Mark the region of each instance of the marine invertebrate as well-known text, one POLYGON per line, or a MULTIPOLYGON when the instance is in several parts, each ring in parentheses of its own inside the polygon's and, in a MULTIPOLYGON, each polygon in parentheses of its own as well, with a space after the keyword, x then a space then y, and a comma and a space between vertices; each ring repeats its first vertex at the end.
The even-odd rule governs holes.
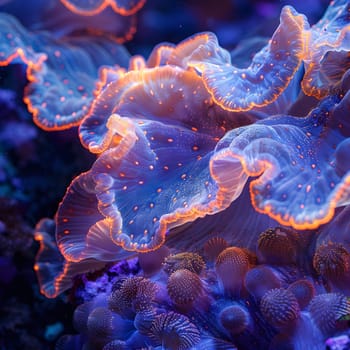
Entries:
POLYGON ((124 16, 128 16, 137 12, 144 4, 146 0, 131 0, 127 1, 113 0, 96 0, 87 2, 80 0, 60 0, 67 8, 76 13, 90 16, 98 13, 103 11, 107 6, 111 6, 114 11, 124 16))
POLYGON ((144 253, 139 253, 138 256, 138 260, 141 267, 145 275, 151 275, 155 273, 160 270, 165 259, 170 253, 170 252, 169 248, 164 245, 157 249, 157 250, 144 253))
MULTIPOLYGON (((140 260, 136 270, 104 281, 108 286, 100 296, 89 295, 93 302, 82 304, 75 316, 75 323, 85 347, 114 348, 142 348, 151 344, 156 347, 185 348, 235 347, 230 342, 242 343, 250 330, 255 343, 266 349, 270 340, 275 347, 284 339, 292 342, 302 334, 300 325, 307 324, 314 328, 305 309, 315 292, 311 282, 299 281, 286 288, 298 275, 285 279, 280 265, 290 265, 298 273, 297 260, 306 243, 298 240, 300 233, 272 222, 302 230, 316 228, 330 220, 337 208, 349 203, 349 125, 347 115, 350 98, 346 58, 348 19, 343 1, 338 1, 316 26, 309 28, 306 18, 290 7, 283 8, 280 24, 270 42, 254 56, 249 68, 237 69, 231 65, 229 53, 220 47, 213 33, 197 34, 176 45, 167 44, 156 46, 148 59, 136 55, 122 65, 129 68, 112 67, 113 54, 99 57, 102 48, 108 49, 116 42, 107 38, 95 43, 86 56, 87 43, 85 37, 65 40, 76 45, 69 51, 62 39, 54 40, 42 34, 32 35, 7 16, 0 17, 5 33, 1 39, 4 65, 21 59, 26 63, 31 77, 30 100, 32 111, 39 105, 38 123, 48 130, 80 125, 79 134, 83 145, 98 156, 91 169, 74 179, 58 209, 56 223, 46 220, 38 224, 35 235, 41 246, 36 265, 43 292, 51 298, 70 286, 74 276, 103 266, 113 276, 106 264, 133 256, 140 260), (43 98, 49 98, 56 81, 61 81, 66 71, 61 64, 76 66, 76 59, 89 65, 86 92, 79 92, 74 68, 63 91, 63 101, 48 107, 42 106, 42 83, 50 83, 43 98), (299 77, 305 84, 307 76, 298 68, 303 63, 308 73, 316 75, 320 69, 321 91, 310 89, 310 94, 323 99, 312 103, 305 117, 294 116, 292 103, 299 88, 299 77), (218 305, 193 307, 203 294, 216 301, 218 305), (256 233, 265 230, 257 241, 257 256, 245 247, 254 248, 256 233), (288 337, 273 338, 276 332, 296 331, 288 337), (314 70, 313 61, 319 58, 323 61, 314 70), (208 232, 221 236, 208 241, 208 232), (73 116, 76 98, 79 114, 73 116), (97 71, 103 62, 109 65, 100 69, 100 79, 97 71), (254 209, 247 208, 250 195, 254 209), (116 329, 118 322, 125 335, 116 329), (54 235, 59 246, 55 250, 54 235), (69 114, 61 114, 61 107, 69 114), (232 299, 239 299, 233 306, 232 299)), ((101 10, 97 2, 68 1, 88 11, 101 10)), ((315 321, 318 316, 311 308, 316 298, 310 304, 310 313, 315 321)), ((315 265, 320 272, 324 266, 321 261, 315 265)), ((336 254, 344 263, 347 254, 336 254)))
POLYGON ((317 295, 311 300, 309 307, 310 314, 316 324, 322 332, 324 336, 328 336, 334 331, 338 328, 342 327, 340 318, 347 315, 350 313, 350 303, 348 298, 344 295, 340 293, 326 293, 317 295))
MULTIPOLYGON (((300 229, 314 228, 330 220, 336 207, 348 201, 348 163, 346 158, 348 126, 344 113, 349 103, 348 74, 335 82, 329 96, 321 101, 306 117, 301 118, 285 115, 268 117, 262 109, 256 108, 244 113, 228 111, 219 105, 208 88, 204 75, 198 74, 199 68, 193 62, 209 63, 201 56, 207 47, 216 47, 214 34, 204 33, 193 36, 177 45, 161 45, 155 48, 147 60, 139 56, 132 58, 129 71, 107 68, 98 88, 101 93, 95 98, 91 109, 80 127, 81 142, 91 151, 100 155, 90 170, 77 177, 67 191, 57 213, 57 237, 60 253, 55 255, 58 261, 51 273, 44 273, 48 265, 41 264, 40 279, 45 282, 58 273, 49 292, 43 288, 47 295, 54 296, 68 286, 73 275, 83 271, 98 261, 104 267, 104 262, 117 260, 130 255, 129 251, 146 252, 160 247, 171 235, 173 229, 208 215, 224 217, 228 227, 232 224, 229 215, 225 217, 223 212, 233 208, 232 203, 245 195, 248 180, 254 208, 259 212, 268 214, 284 225, 290 225, 300 229), (289 187, 296 182, 295 196, 288 196, 289 187), (324 189, 320 196, 319 185, 324 189)), ((300 45, 300 37, 309 33, 304 18, 287 7, 283 12, 281 24, 274 37, 278 41, 286 35, 295 36, 297 65, 305 51, 300 45), (296 32, 287 30, 292 25, 296 32)), ((259 250, 266 262, 294 262, 299 246, 286 228, 280 228, 276 237, 288 244, 290 259, 271 247, 268 257, 268 245, 260 244, 259 250)), ((274 52, 272 43, 255 57, 268 66, 271 58, 267 52, 274 52)), ((244 275, 254 259, 248 258, 248 262, 239 274, 237 289, 241 288, 244 275)), ((218 48, 212 58, 220 66, 220 55, 225 58, 226 54, 218 48)), ((43 236, 36 235, 42 244, 42 253, 51 242, 43 236)), ((217 271, 223 282, 227 279, 221 269, 226 264, 217 264, 217 271)), ((199 243, 205 240, 206 228, 197 233, 199 243)), ((290 69, 290 84, 297 84, 298 78, 290 69)), ((284 77, 281 90, 287 87, 289 78, 284 77)), ((3 43, 8 51, 9 42, 8 38, 3 43)), ((11 19, 4 22, 12 28, 11 19)), ((42 260, 39 253, 37 268, 42 260)), ((273 109, 274 102, 267 105, 273 109)), ((50 266, 55 265, 52 257, 50 266)))
MULTIPOLYGON (((157 47, 149 62, 134 58, 134 68, 109 84, 95 100, 93 107, 81 126, 80 133, 83 144, 92 151, 101 154, 91 169, 74 180, 59 208, 57 220, 57 242, 65 259, 75 262, 90 258, 108 261, 116 256, 108 249, 100 249, 110 242, 123 249, 145 252, 157 248, 165 242, 167 232, 173 228, 206 215, 212 215, 224 210, 240 195, 249 176, 256 177, 249 184, 255 209, 269 215, 284 224, 303 229, 315 227, 331 219, 335 207, 347 201, 347 171, 340 166, 348 128, 343 112, 348 105, 347 74, 335 90, 304 118, 284 116, 266 118, 252 125, 231 129, 256 120, 256 110, 243 114, 243 118, 236 120, 237 115, 222 109, 206 90, 202 77, 187 68, 190 57, 197 54, 197 43, 204 44, 211 40, 211 34, 202 34, 186 40, 177 46, 157 47), (285 190, 291 182, 301 184, 295 190, 298 196, 289 197, 285 190), (87 242, 91 239, 100 241, 95 251, 87 242), (314 157, 313 148, 318 148, 322 157, 314 157), (323 167, 329 170, 322 173, 327 179, 318 177, 323 167), (197 94, 194 102, 186 91, 197 94), (84 210, 77 210, 76 205, 83 202, 84 210), (194 116, 216 116, 203 120, 194 116), (320 197, 318 187, 322 185, 324 189, 320 197), (174 157, 169 161, 168 152, 173 152, 174 157), (318 139, 326 128, 325 138, 318 139), (339 146, 334 152, 333 143, 339 146), (86 221, 86 212, 91 213, 86 221), (295 144, 299 152, 295 155, 295 144), (165 186, 158 186, 159 181, 165 186)), ((284 14, 292 15, 287 8, 284 14)))
POLYGON ((167 349, 175 350, 176 349, 181 350, 185 350, 189 349, 197 344, 200 340, 200 334, 196 326, 190 322, 190 321, 186 316, 172 312, 169 312, 158 315, 154 321, 150 330, 150 336, 151 338, 157 346, 161 345, 167 349))
POLYGON ((118 63, 125 66, 129 57, 127 51, 113 39, 99 35, 89 37, 88 42, 85 36, 61 39, 54 39, 44 32, 33 34, 27 31, 15 18, 5 14, 1 14, 0 19, 1 34, 0 41, 0 66, 6 66, 14 62, 23 62, 27 67, 27 76, 30 83, 27 86, 24 99, 33 115, 34 122, 46 130, 59 129, 65 129, 78 124, 87 112, 92 102, 100 67, 104 65, 112 66, 118 63))
POLYGON ((299 316, 300 311, 298 302, 294 295, 289 291, 285 289, 281 288, 276 288, 266 292, 262 298, 260 304, 260 308, 262 313, 268 322, 275 327, 279 329, 284 329, 289 328, 294 326, 299 316))
MULTIPOLYGON (((17 17, 22 24, 27 28, 34 31, 50 31, 50 35, 59 38, 69 35, 73 35, 79 32, 89 35, 89 32, 102 32, 110 36, 111 35, 120 43, 131 39, 136 31, 136 15, 131 13, 130 14, 113 11, 111 7, 105 8, 100 7, 94 12, 74 11, 74 6, 68 7, 69 0, 48 0, 44 2, 38 0, 34 0, 29 3, 24 3, 19 0, 10 0, 0 3, 0 10, 17 17)), ((90 4, 98 6, 97 2, 88 1, 81 2, 73 1, 78 7, 80 2, 82 6, 90 4)), ((134 10, 139 10, 140 6, 136 6, 134 10)), ((145 1, 141 1, 137 3, 140 5, 145 1)), ((127 6, 127 2, 123 3, 127 6)))
POLYGON ((139 312, 135 315, 134 321, 134 325, 135 327, 140 333, 145 335, 149 334, 150 329, 154 320, 155 320, 156 315, 156 311, 152 308, 148 308, 139 312))
POLYGON ((206 258, 210 261, 215 261, 219 254, 229 246, 228 242, 224 239, 221 237, 213 237, 207 241, 203 247, 206 258))
POLYGON ((251 322, 250 315, 248 311, 243 307, 239 305, 231 305, 222 310, 219 316, 220 322, 225 329, 233 334, 238 334, 242 332, 248 328, 251 322))
POLYGON ((249 67, 244 69, 232 66, 229 52, 220 47, 215 37, 209 38, 208 42, 198 48, 191 56, 189 64, 200 72, 208 89, 217 103, 229 110, 239 111, 267 105, 276 99, 285 89, 299 67, 303 55, 304 47, 303 32, 309 29, 306 18, 298 13, 291 7, 285 6, 281 13, 281 22, 268 44, 255 55, 249 67))
MULTIPOLYGON (((320 229, 320 233, 317 238, 317 247, 323 245, 327 245, 328 242, 333 242, 333 243, 342 245, 347 251, 350 251, 350 242, 348 233, 350 228, 350 223, 348 219, 350 211, 350 206, 348 205, 338 209, 336 214, 333 220, 324 226, 320 229)), ((345 288, 344 284, 342 287, 345 288)))
POLYGON ((217 153, 212 159, 214 169, 216 161, 220 162, 221 167, 227 160, 227 166, 231 165, 234 171, 238 171, 240 167, 247 175, 259 177, 250 184, 253 204, 256 210, 266 213, 283 224, 292 226, 298 229, 311 229, 317 227, 322 223, 328 222, 334 214, 335 207, 348 203, 348 170, 340 173, 337 170, 337 159, 336 155, 339 148, 331 148, 330 144, 335 144, 339 147, 347 140, 348 125, 343 113, 347 110, 349 95, 347 88, 348 73, 344 75, 339 92, 323 100, 318 107, 311 111, 306 118, 298 118, 283 116, 272 117, 256 123, 248 128, 244 127, 228 132, 216 147, 217 153), (291 182, 295 183, 293 199, 287 194, 286 189, 291 182), (317 155, 323 157, 316 159, 312 149, 318 149, 317 155), (237 161, 238 168, 231 164, 233 156, 237 161), (318 177, 320 173, 324 174, 323 178, 318 177), (326 127, 327 133, 323 133, 326 127), (325 137, 320 138, 321 133, 325 137))
POLYGON ((350 277, 350 256, 349 252, 342 243, 340 243, 329 241, 330 242, 325 242, 319 245, 316 250, 313 257, 313 266, 318 274, 322 277, 327 291, 348 293, 350 277))
POLYGON ((293 293, 297 300, 299 304, 300 309, 304 309, 309 303, 316 293, 315 287, 311 281, 306 279, 301 279, 303 280, 298 280, 292 283, 287 289, 288 290, 293 293))
POLYGON ((157 287, 154 283, 149 280, 142 277, 137 276, 133 276, 124 280, 120 286, 114 286, 112 294, 110 295, 108 305, 111 310, 117 313, 124 314, 128 315, 131 312, 137 312, 151 307, 151 303, 155 295, 157 287))
POLYGON ((203 290, 202 282, 200 278, 197 274, 186 269, 178 269, 170 275, 167 284, 167 290, 169 295, 171 299, 176 305, 186 307, 190 306, 201 294, 203 290))
POLYGON ((244 285, 248 292, 258 300, 260 300, 264 296, 266 292, 272 289, 280 288, 282 286, 281 281, 277 274, 273 270, 273 269, 268 266, 264 265, 260 265, 251 269, 246 273, 244 281, 244 285))
POLYGON ((199 254, 190 252, 182 252, 184 253, 173 254, 167 257, 164 262, 163 266, 163 270, 169 274, 169 275, 176 271, 181 269, 185 269, 197 274, 200 274, 206 265, 204 260, 199 254))
POLYGON ((317 273, 329 280, 334 281, 342 279, 349 272, 350 266, 350 255, 349 253, 342 244, 338 243, 329 242, 328 244, 323 244, 318 247, 314 255, 313 260, 313 265, 317 273))
POLYGON ((242 287, 244 277, 250 267, 249 260, 248 256, 245 251, 237 247, 229 247, 220 253, 216 260, 215 265, 215 270, 219 277, 223 285, 224 290, 228 293, 239 293, 242 287))
POLYGON ((127 345, 125 341, 119 340, 114 340, 104 345, 103 350, 127 350, 127 345))
POLYGON ((270 228, 264 231, 259 237, 257 243, 257 254, 258 258, 261 263, 278 264, 288 264, 295 263, 296 261, 298 250, 296 233, 292 230, 285 228, 277 227, 275 228, 270 228))
POLYGON ((101 346, 108 343, 114 339, 124 340, 128 338, 132 329, 130 322, 126 322, 123 318, 118 315, 114 314, 108 309, 104 307, 95 307, 91 312, 88 317, 87 322, 88 335, 89 341, 93 344, 101 346))
POLYGON ((309 43, 304 61, 305 65, 305 74, 301 84, 304 93, 319 98, 325 97, 333 86, 336 85, 345 72, 350 68, 348 54, 350 48, 348 39, 349 23, 349 17, 348 15, 350 7, 348 1, 344 0, 331 2, 322 18, 311 28, 310 32, 309 43))

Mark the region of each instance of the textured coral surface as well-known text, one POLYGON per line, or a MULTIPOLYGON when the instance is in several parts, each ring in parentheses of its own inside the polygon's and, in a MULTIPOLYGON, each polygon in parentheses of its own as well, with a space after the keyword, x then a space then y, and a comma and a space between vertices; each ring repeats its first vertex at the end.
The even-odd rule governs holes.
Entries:
POLYGON ((298 3, 294 1, 217 2, 109 0, 33 0, 28 8, 18 0, 0 1, 0 101, 2 116, 0 123, 0 296, 4 302, 0 309, 0 347, 6 349, 106 350, 119 349, 243 349, 350 349, 350 206, 350 2, 343 0, 298 3))

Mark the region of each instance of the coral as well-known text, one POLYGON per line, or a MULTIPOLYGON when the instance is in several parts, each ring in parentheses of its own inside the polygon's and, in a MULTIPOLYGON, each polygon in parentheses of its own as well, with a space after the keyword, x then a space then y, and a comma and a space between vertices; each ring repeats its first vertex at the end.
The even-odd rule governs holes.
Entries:
POLYGON ((310 312, 311 316, 324 335, 324 336, 328 336, 337 329, 341 328, 341 324, 340 319, 350 313, 350 305, 349 300, 346 296, 339 293, 328 293, 326 294, 320 294, 315 296, 311 301, 309 307, 310 312))
POLYGON ((313 284, 310 280, 304 279, 295 282, 291 284, 288 288, 289 291, 293 293, 297 300, 299 304, 300 309, 302 309, 306 308, 309 304, 312 298, 315 296, 316 292, 315 288, 313 284))
POLYGON ((181 269, 185 269, 197 274, 200 274, 205 267, 205 263, 203 259, 199 254, 195 253, 187 252, 183 252, 185 253, 180 253, 168 256, 165 260, 163 266, 164 271, 171 274, 176 271, 181 269))
POLYGON ((75 0, 60 0, 67 8, 76 13, 86 15, 92 15, 100 12, 104 10, 107 6, 111 6, 115 12, 119 13, 122 15, 127 16, 133 14, 139 10, 144 4, 146 0, 142 0, 134 1, 136 0, 125 1, 115 0, 111 1, 107 0, 99 1, 101 0, 89 1, 90 2, 75 0))
POLYGON ((149 308, 154 297, 156 293, 157 288, 155 284, 149 280, 142 277, 131 277, 123 281, 121 285, 113 286, 113 291, 109 299, 109 303, 108 304, 110 309, 117 313, 124 313, 130 311, 137 312, 149 308))
POLYGON ((293 237, 293 231, 291 230, 279 227, 274 228, 266 230, 259 236, 257 244, 257 252, 258 258, 261 263, 278 264, 288 264, 296 262, 297 254, 297 249, 298 249, 295 237, 293 237))
POLYGON ((150 337, 152 338, 156 345, 161 345, 167 349, 172 350, 178 349, 179 350, 185 350, 189 349, 198 343, 200 339, 200 335, 198 330, 194 324, 192 324, 186 316, 172 312, 160 314, 154 321, 150 330, 150 337))
POLYGON ((254 56, 250 66, 244 69, 232 66, 229 52, 220 47, 215 36, 211 38, 196 51, 192 54, 189 64, 201 72, 207 88, 217 103, 221 105, 226 109, 235 111, 248 110, 256 106, 260 107, 272 102, 283 92, 299 67, 304 49, 303 31, 309 30, 306 18, 298 13, 291 7, 284 7, 281 14, 281 22, 268 44, 254 56))
POLYGON ((169 278, 167 284, 167 290, 170 297, 175 304, 181 306, 186 306, 192 304, 201 294, 203 289, 201 280, 197 274, 186 269, 179 269, 172 273, 169 278))
POLYGON ((234 294, 239 293, 242 286, 244 277, 250 267, 249 262, 249 258, 245 251, 237 247, 229 247, 222 251, 217 258, 215 264, 215 268, 216 272, 221 280, 225 292, 234 294))
POLYGON ((249 312, 246 309, 239 305, 232 305, 222 310, 219 316, 219 319, 223 327, 228 331, 234 334, 238 334, 242 332, 247 329, 251 321, 249 312))
MULTIPOLYGON (((68 300, 76 307, 72 323, 78 334, 62 336, 55 347, 59 350, 153 349, 321 349, 327 338, 339 335, 348 328, 350 280, 349 264, 350 142, 349 109, 350 105, 349 2, 345 0, 332 1, 323 16, 313 24, 291 6, 281 8, 279 24, 270 38, 250 38, 231 52, 235 39, 222 48, 222 27, 217 35, 206 30, 176 42, 145 47, 132 57, 121 44, 135 33, 135 13, 144 6, 145 0, 63 0, 33 1, 31 10, 18 8, 19 0, 5 0, 0 6, 5 12, 0 15, 0 64, 5 71, 13 69, 22 81, 14 95, 2 93, 6 112, 1 125, 0 138, 9 143, 0 159, 5 168, 0 174, 8 181, 11 174, 6 152, 35 154, 35 150, 45 149, 45 142, 34 148, 30 148, 44 132, 28 126, 24 118, 12 118, 12 111, 19 113, 12 96, 22 97, 37 126, 46 131, 66 130, 51 138, 76 138, 80 146, 91 158, 79 171, 70 167, 79 157, 67 151, 66 162, 49 169, 71 168, 75 176, 63 196, 53 220, 45 218, 37 223, 33 234, 40 248, 34 266, 42 294, 51 299, 71 288, 68 300), (13 140, 13 132, 27 133, 13 140)), ((0 242, 6 242, 1 260, 1 297, 11 295, 11 282, 20 280, 16 254, 25 255, 26 241, 19 239, 29 231, 20 216, 4 206, 0 215, 0 242)), ((49 343, 62 331, 62 322, 51 317, 42 336, 49 343)), ((150 3, 141 19, 143 24, 165 26, 156 15, 160 10, 150 3)), ((52 191, 44 191, 35 198, 45 204, 52 191)), ((11 328, 14 333, 21 327, 16 310, 11 328)), ((217 11, 237 5, 227 1, 217 6, 217 11)), ((202 2, 202 13, 208 13, 208 2, 202 2)), ((22 166, 12 173, 22 179, 22 166)), ((56 162, 53 156, 41 169, 56 162)), ((147 34, 147 25, 139 37, 147 34)))
POLYGON ((124 341, 118 340, 113 340, 113 341, 107 344, 103 347, 103 350, 127 350, 127 345, 124 341))
MULTIPOLYGON (((136 19, 135 12, 141 8, 144 3, 142 0, 130 7, 124 2, 125 7, 131 11, 123 11, 123 6, 119 7, 120 11, 113 11, 112 8, 106 8, 108 4, 106 0, 104 6, 98 6, 98 3, 89 1, 90 6, 90 11, 85 7, 87 3, 80 2, 67 0, 50 0, 43 2, 39 0, 34 0, 29 4, 24 4, 19 0, 11 0, 0 3, 0 10, 15 16, 19 19, 22 24, 34 31, 50 31, 50 36, 59 37, 80 33, 102 32, 112 34, 118 42, 123 42, 132 38, 136 31, 136 19), (96 7, 94 12, 91 7, 96 7), (54 20, 51 16, 55 16, 54 20)), ((113 8, 117 9, 114 3, 113 8)))
POLYGON ((206 257, 209 261, 215 261, 219 254, 228 247, 228 242, 224 239, 220 237, 214 237, 209 240, 206 243, 203 249, 204 249, 204 253, 206 257))
POLYGON ((285 289, 281 288, 277 288, 266 292, 262 298, 260 304, 260 308, 262 313, 268 322, 272 325, 277 328, 281 328, 292 327, 295 323, 299 316, 300 311, 298 302, 294 295, 289 291, 285 289))
POLYGON ((259 300, 263 297, 266 292, 272 289, 280 288, 282 285, 281 280, 274 270, 268 266, 264 265, 260 265, 255 267, 251 269, 246 273, 244 283, 245 287, 252 296, 259 300))
POLYGON ((149 308, 147 309, 137 313, 134 319, 134 325, 137 330, 142 334, 146 335, 149 334, 150 329, 154 320, 156 316, 156 312, 153 308, 149 308))
POLYGON ((140 266, 146 275, 151 275, 159 271, 162 267, 162 265, 167 256, 170 254, 170 250, 164 245, 157 249, 157 250, 144 253, 139 253, 138 258, 138 259, 140 266))
POLYGON ((330 280, 335 280, 343 278, 345 274, 349 272, 350 266, 350 254, 342 244, 330 242, 328 244, 324 244, 319 246, 316 251, 313 258, 313 265, 318 274, 330 280))

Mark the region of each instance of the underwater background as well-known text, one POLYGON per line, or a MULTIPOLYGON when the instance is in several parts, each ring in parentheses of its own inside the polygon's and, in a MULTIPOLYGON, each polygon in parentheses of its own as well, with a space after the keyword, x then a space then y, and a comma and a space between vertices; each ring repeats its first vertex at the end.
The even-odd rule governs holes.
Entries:
POLYGON ((349 70, 350 64, 350 5, 348 1, 246 1, 242 0, 202 1, 159 1, 0 0, 0 349, 104 349, 350 349, 350 283, 350 122, 349 70))

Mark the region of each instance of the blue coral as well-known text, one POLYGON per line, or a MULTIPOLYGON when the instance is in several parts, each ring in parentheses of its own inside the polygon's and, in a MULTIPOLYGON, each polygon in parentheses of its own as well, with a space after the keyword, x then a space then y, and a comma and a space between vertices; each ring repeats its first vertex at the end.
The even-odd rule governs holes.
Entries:
MULTIPOLYGON (((341 0, 331 2, 323 17, 313 26, 290 5, 281 10, 280 23, 269 40, 259 39, 230 52, 220 44, 217 35, 208 31, 196 34, 175 44, 166 43, 155 46, 150 54, 131 56, 119 42, 134 35, 134 13, 143 6, 144 1, 57 1, 51 0, 44 6, 33 2, 38 18, 21 22, 7 13, 0 14, 0 65, 7 67, 19 63, 25 66, 21 74, 28 80, 24 93, 24 101, 36 124, 44 130, 64 130, 77 126, 81 144, 95 160, 84 167, 85 171, 73 179, 59 205, 54 221, 46 218, 39 221, 33 235, 40 246, 34 266, 43 295, 53 299, 68 289, 75 308, 73 326, 78 334, 61 336, 55 349, 208 349, 321 349, 327 339, 348 330, 350 278, 349 208, 350 196, 350 122, 349 1, 341 0), (39 31, 33 32, 32 28, 50 28, 51 20, 41 24, 49 11, 49 5, 56 5, 59 25, 65 12, 62 30, 67 34, 89 22, 88 26, 73 35, 39 31), (111 12, 121 20, 117 31, 110 20, 111 12)), ((0 138, 13 145, 6 149, 22 152, 23 145, 35 143, 39 130, 8 120, 0 138), (13 139, 12 130, 23 134, 24 129, 29 134, 13 139)), ((14 238, 22 236, 16 231, 27 227, 14 223, 18 218, 2 214, 0 227, 1 241, 7 241, 6 229, 14 238)), ((6 257, 2 262, 4 271, 16 260, 6 257)), ((4 277, 0 282, 7 285, 13 278, 4 277)), ((5 108, 17 109, 11 101, 5 108)))

